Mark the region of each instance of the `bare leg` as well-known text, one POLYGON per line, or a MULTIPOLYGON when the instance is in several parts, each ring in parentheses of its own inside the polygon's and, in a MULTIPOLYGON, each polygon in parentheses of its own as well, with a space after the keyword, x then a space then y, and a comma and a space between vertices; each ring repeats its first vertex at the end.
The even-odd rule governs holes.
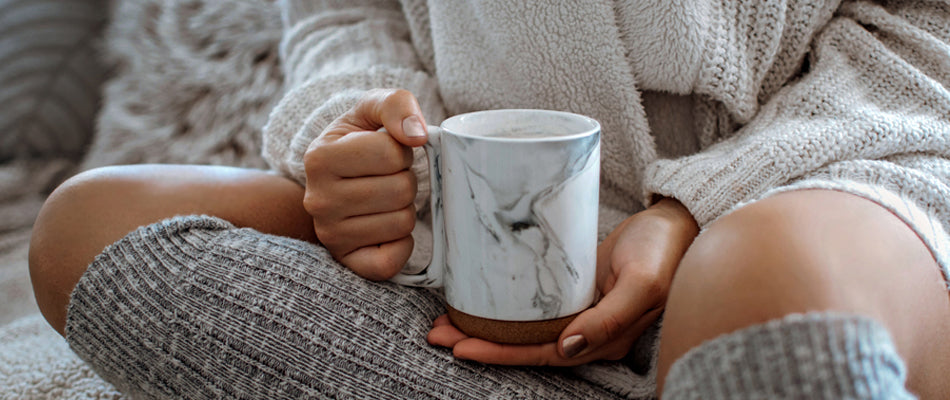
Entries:
POLYGON ((38 305, 49 323, 62 334, 65 326, 66 309, 72 290, 89 264, 104 248, 138 227, 177 215, 202 214, 219 217, 241 227, 251 227, 259 231, 316 242, 311 219, 302 206, 304 191, 297 183, 263 171, 225 167, 170 165, 136 165, 95 169, 75 176, 64 183, 51 194, 37 218, 31 243, 29 260, 31 276, 38 305))
POLYGON ((950 303, 945 282, 933 258, 917 236, 899 219, 876 204, 858 197, 838 192, 813 190, 781 194, 750 205, 712 224, 694 243, 683 259, 672 285, 663 326, 658 375, 661 388, 672 364, 690 349, 717 336, 793 313, 813 311, 839 311, 859 314, 877 319, 889 330, 899 353, 908 365, 908 389, 924 398, 938 398, 950 391, 946 378, 950 371, 950 303))

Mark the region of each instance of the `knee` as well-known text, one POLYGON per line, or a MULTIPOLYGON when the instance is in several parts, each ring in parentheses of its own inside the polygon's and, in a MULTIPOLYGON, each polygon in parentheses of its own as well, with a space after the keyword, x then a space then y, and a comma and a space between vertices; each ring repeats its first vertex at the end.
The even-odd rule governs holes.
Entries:
MULTIPOLYGON (((665 314, 659 371, 661 380, 673 361, 691 348, 717 336, 793 313, 816 311, 836 311, 866 315, 880 320, 889 326, 898 324, 903 311, 881 293, 912 291, 925 274, 937 275, 937 269, 903 267, 895 272, 895 266, 935 265, 929 253, 916 236, 903 222, 875 203, 847 194, 828 191, 803 191, 778 195, 749 205, 710 224, 694 242, 682 260, 672 283, 665 314)), ((899 307, 913 307, 911 301, 899 307)))
POLYGON ((694 242, 682 260, 675 277, 668 304, 667 319, 680 317, 695 325, 705 327, 707 331, 693 330, 699 336, 713 336, 791 313, 847 306, 836 283, 841 277, 828 265, 841 255, 835 255, 820 227, 827 222, 787 200, 776 198, 753 204, 724 217, 710 225, 694 242))
POLYGON ((834 310, 874 314, 886 303, 876 290, 894 289, 897 284, 915 285, 924 276, 937 275, 932 256, 914 232, 902 221, 878 204, 856 196, 839 192, 813 190, 781 194, 749 205, 712 223, 694 242, 683 259, 675 279, 681 288, 678 294, 690 302, 700 301, 705 305, 720 309, 742 326, 791 313, 818 310, 834 310))
POLYGON ((62 334, 65 325, 66 309, 73 288, 88 265, 107 243, 103 242, 101 229, 106 214, 120 212, 114 208, 118 191, 114 188, 122 183, 116 174, 116 167, 108 167, 85 172, 70 178, 51 193, 44 204, 34 224, 29 251, 29 269, 35 297, 41 311, 49 323, 62 334))

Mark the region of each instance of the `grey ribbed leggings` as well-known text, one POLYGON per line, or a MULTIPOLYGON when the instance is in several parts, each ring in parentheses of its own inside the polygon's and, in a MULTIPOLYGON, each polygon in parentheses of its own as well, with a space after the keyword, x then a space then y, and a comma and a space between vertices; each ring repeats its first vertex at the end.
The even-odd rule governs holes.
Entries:
MULTIPOLYGON (((98 374, 124 392, 143 398, 394 398, 545 398, 605 399, 653 397, 651 372, 636 374, 622 363, 602 363, 574 369, 497 367, 455 360, 449 350, 428 345, 424 339, 432 320, 445 311, 437 294, 427 290, 365 281, 336 264, 325 250, 316 245, 237 228, 222 220, 203 216, 174 217, 139 229, 107 248, 90 266, 73 292, 67 317, 66 338, 75 352, 90 364, 98 374)), ((885 329, 870 319, 829 313, 791 316, 720 337, 693 350, 675 364, 667 380, 665 398, 888 398, 913 398, 903 389, 905 370, 885 329)), ((650 351, 651 343, 634 351, 650 351)))

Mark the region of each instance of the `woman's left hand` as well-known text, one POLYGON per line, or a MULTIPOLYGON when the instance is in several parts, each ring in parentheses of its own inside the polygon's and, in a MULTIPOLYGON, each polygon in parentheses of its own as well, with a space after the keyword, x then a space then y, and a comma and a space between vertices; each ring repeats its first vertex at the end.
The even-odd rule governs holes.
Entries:
POLYGON ((676 200, 664 198, 649 208, 626 219, 599 245, 597 257, 597 287, 604 296, 595 306, 580 313, 561 334, 558 342, 535 345, 517 345, 499 344, 468 336, 453 326, 445 314, 437 318, 427 338, 430 344, 452 348, 455 357, 489 364, 571 366, 602 359, 615 360, 624 358, 633 343, 662 313, 674 273, 683 255, 698 232, 697 224, 686 208, 676 200))

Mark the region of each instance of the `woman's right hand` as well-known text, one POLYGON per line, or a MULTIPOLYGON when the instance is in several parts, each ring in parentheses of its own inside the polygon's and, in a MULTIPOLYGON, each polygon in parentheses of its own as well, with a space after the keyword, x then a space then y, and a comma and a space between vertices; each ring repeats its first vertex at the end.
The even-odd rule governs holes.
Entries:
POLYGON ((413 162, 412 148, 426 143, 426 125, 417 101, 409 91, 394 89, 376 89, 368 92, 358 104, 335 120, 311 143, 304 157, 306 176, 304 207, 313 218, 313 226, 318 239, 329 251, 334 258, 364 278, 375 280, 388 279, 400 271, 410 256, 413 246, 411 234, 415 221, 416 177, 410 169, 413 162))

